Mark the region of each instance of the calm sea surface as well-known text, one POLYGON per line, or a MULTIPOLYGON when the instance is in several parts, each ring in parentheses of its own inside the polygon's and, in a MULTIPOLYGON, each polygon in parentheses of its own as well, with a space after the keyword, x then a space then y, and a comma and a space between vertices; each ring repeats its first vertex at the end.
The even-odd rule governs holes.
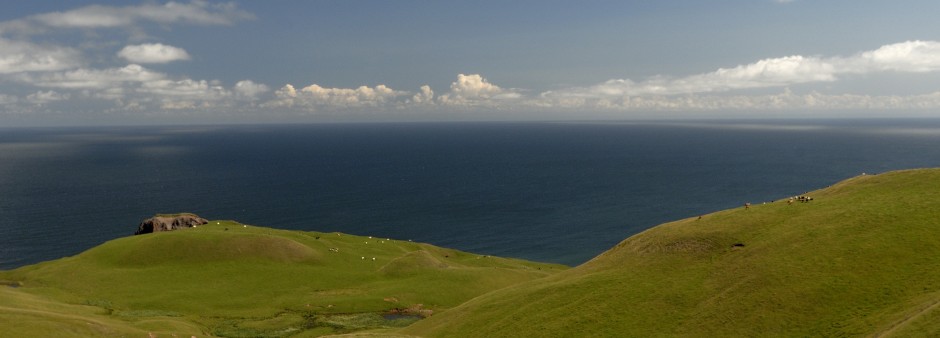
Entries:
POLYGON ((276 228, 341 232, 414 240, 473 252, 577 265, 627 237, 663 222, 803 193, 866 172, 940 166, 940 120, 874 120, 792 121, 715 121, 676 123, 453 123, 431 124, 346 124, 282 126, 145 127, 0 129, 0 270, 72 255, 112 239, 133 234, 139 221, 154 214, 189 211, 210 219, 232 219, 245 223, 276 228))

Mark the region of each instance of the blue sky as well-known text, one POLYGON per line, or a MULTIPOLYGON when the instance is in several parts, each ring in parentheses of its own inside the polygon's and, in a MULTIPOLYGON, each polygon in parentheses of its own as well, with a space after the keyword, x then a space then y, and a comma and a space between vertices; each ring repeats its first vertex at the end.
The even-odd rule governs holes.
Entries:
POLYGON ((872 2, 844 1, 542 1, 145 1, 47 1, 7 3, 0 13, 0 125, 138 124, 365 121, 653 119, 657 118, 937 116, 940 98, 940 3, 934 1, 872 2))

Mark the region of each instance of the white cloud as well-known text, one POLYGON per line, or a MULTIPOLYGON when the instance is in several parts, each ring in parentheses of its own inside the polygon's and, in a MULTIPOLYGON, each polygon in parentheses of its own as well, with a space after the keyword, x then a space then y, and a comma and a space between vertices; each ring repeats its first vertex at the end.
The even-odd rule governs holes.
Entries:
POLYGON ((75 49, 58 46, 45 46, 27 42, 10 40, 0 37, 0 74, 41 71, 54 71, 77 67, 80 63, 81 56, 75 49))
POLYGON ((571 99, 592 99, 660 95, 673 95, 729 91, 743 89, 777 87, 804 83, 837 81, 840 74, 864 74, 887 71, 908 72, 928 72, 940 70, 940 43, 932 41, 910 41, 883 46, 875 50, 863 52, 851 57, 837 57, 825 58, 796 55, 777 58, 771 58, 731 68, 721 68, 713 72, 677 78, 655 77, 639 82, 628 79, 613 79, 591 87, 570 88, 542 93, 542 97, 556 100, 571 99))
POLYGON ((173 79, 165 74, 153 71, 139 65, 132 64, 124 67, 101 69, 79 69, 68 71, 21 75, 18 80, 39 87, 56 88, 67 92, 40 91, 28 97, 27 101, 38 104, 74 98, 92 98, 109 100, 124 106, 124 102, 134 102, 137 107, 150 103, 157 102, 162 109, 171 109, 204 108, 212 106, 233 106, 232 98, 244 99, 267 91, 266 86, 248 81, 240 81, 230 91, 217 81, 197 80, 187 78, 173 79), (82 95, 71 95, 68 90, 82 95))
POLYGON ((276 100, 267 104, 277 106, 293 106, 297 105, 311 109, 323 106, 338 108, 377 107, 397 102, 398 97, 409 93, 395 90, 384 85, 378 85, 374 87, 362 86, 354 89, 350 88, 328 88, 313 84, 298 90, 289 84, 275 92, 276 100))
POLYGON ((885 45, 875 50, 863 52, 853 57, 842 59, 835 58, 833 62, 838 64, 840 72, 849 73, 867 73, 888 71, 922 73, 927 72, 932 72, 940 70, 940 42, 934 41, 907 41, 899 43, 885 45))
POLYGON ((426 104, 433 103, 434 93, 432 89, 428 85, 424 85, 420 87, 420 91, 413 96, 411 102, 417 104, 426 104))
POLYGON ((133 63, 166 63, 179 60, 189 60, 190 56, 184 49, 158 43, 151 44, 128 45, 118 52, 118 56, 133 63))
POLYGON ((102 89, 120 86, 125 83, 140 83, 165 79, 166 75, 158 72, 154 72, 136 64, 132 64, 124 67, 103 69, 104 70, 82 68, 69 71, 32 74, 21 76, 20 80, 40 87, 82 89, 102 89))
POLYGON ((452 82, 449 93, 440 96, 438 100, 441 104, 478 106, 493 105, 495 101, 520 98, 522 95, 514 91, 501 88, 498 86, 489 82, 479 74, 458 74, 457 81, 452 82))
POLYGON ((152 22, 162 24, 181 23, 207 25, 228 25, 234 22, 253 18, 252 14, 239 9, 233 3, 215 4, 204 1, 193 1, 189 3, 180 3, 171 1, 164 4, 148 4, 120 7, 96 5, 92 5, 66 11, 40 14, 17 20, 0 23, 0 32, 13 30, 25 33, 35 33, 44 31, 50 28, 109 28, 126 27, 145 22, 152 22))
POLYGON ((19 19, 0 22, 0 83, 9 83, 16 92, 25 93, 20 97, 2 94, 2 104, 8 112, 17 109, 45 109, 98 107, 99 111, 115 111, 134 112, 185 109, 228 109, 246 103, 269 91, 266 85, 245 80, 227 88, 217 81, 198 80, 182 75, 171 75, 146 68, 142 65, 188 60, 192 57, 182 48, 159 43, 129 44, 115 54, 131 64, 118 66, 89 67, 85 60, 107 61, 111 44, 99 42, 102 36, 92 30, 117 29, 130 35, 132 40, 146 36, 145 30, 157 25, 168 30, 170 25, 188 24, 197 25, 226 25, 253 18, 252 14, 240 9, 233 3, 212 3, 208 1, 195 0, 187 2, 146 2, 140 5, 121 6, 91 5, 64 11, 39 14, 19 19), (71 47, 41 44, 30 35, 52 33, 46 41, 70 41, 71 47), (79 35, 69 35, 64 40, 59 33, 67 33, 81 30, 79 35), (52 105, 48 103, 67 100, 68 105, 52 105), (85 41, 75 41, 75 36, 85 41))
POLYGON ((391 99, 404 94, 403 92, 396 91, 384 85, 378 85, 374 88, 366 86, 361 86, 355 89, 339 88, 325 88, 315 84, 303 88, 300 91, 304 98, 313 100, 318 103, 322 103, 334 105, 340 105, 357 106, 361 105, 374 106, 385 102, 391 99))
POLYGON ((465 75, 459 73, 457 81, 452 83, 450 87, 452 97, 461 97, 466 99, 481 98, 486 98, 498 95, 502 92, 502 89, 496 85, 487 82, 481 75, 477 74, 465 75))
POLYGON ((267 92, 270 90, 267 85, 259 84, 249 80, 243 80, 236 83, 234 87, 234 90, 237 96, 242 99, 255 100, 258 96, 267 92))
POLYGON ((321 108, 332 109, 369 108, 402 109, 410 106, 427 108, 447 106, 454 107, 482 107, 493 108, 508 104, 523 97, 517 91, 502 88, 489 82, 478 74, 459 74, 456 81, 451 84, 449 92, 435 98, 435 93, 429 85, 422 85, 417 92, 398 91, 384 85, 378 85, 374 87, 362 86, 355 88, 331 88, 313 84, 297 90, 293 85, 288 84, 275 91, 275 99, 263 103, 264 107, 291 107, 304 110, 315 111, 321 108))
POLYGON ((298 95, 293 85, 289 84, 286 84, 286 85, 279 89, 275 94, 278 98, 285 99, 289 99, 294 98, 298 95))

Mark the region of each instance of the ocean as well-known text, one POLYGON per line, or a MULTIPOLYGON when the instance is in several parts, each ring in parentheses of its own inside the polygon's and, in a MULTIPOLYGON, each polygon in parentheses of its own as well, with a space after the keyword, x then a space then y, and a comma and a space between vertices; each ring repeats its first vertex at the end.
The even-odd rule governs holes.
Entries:
POLYGON ((629 236, 661 223, 743 205, 775 200, 817 189, 860 174, 940 165, 940 119, 874 120, 738 120, 638 122, 424 123, 121 127, 0 128, 0 269, 8 269, 76 254, 111 239, 132 235, 140 221, 157 213, 192 212, 209 219, 225 219, 274 228, 348 233, 417 241, 478 253, 576 265, 585 262, 629 236))

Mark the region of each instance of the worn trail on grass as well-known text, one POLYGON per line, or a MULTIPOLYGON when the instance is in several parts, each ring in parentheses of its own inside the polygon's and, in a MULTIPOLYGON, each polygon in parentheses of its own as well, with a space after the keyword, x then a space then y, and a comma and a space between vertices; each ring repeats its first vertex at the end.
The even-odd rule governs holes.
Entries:
POLYGON ((930 312, 940 307, 940 298, 934 300, 926 307, 920 310, 915 313, 909 315, 895 323, 889 328, 886 330, 876 334, 872 337, 878 338, 879 337, 890 337, 899 330, 904 328, 911 323, 917 319, 930 312))

